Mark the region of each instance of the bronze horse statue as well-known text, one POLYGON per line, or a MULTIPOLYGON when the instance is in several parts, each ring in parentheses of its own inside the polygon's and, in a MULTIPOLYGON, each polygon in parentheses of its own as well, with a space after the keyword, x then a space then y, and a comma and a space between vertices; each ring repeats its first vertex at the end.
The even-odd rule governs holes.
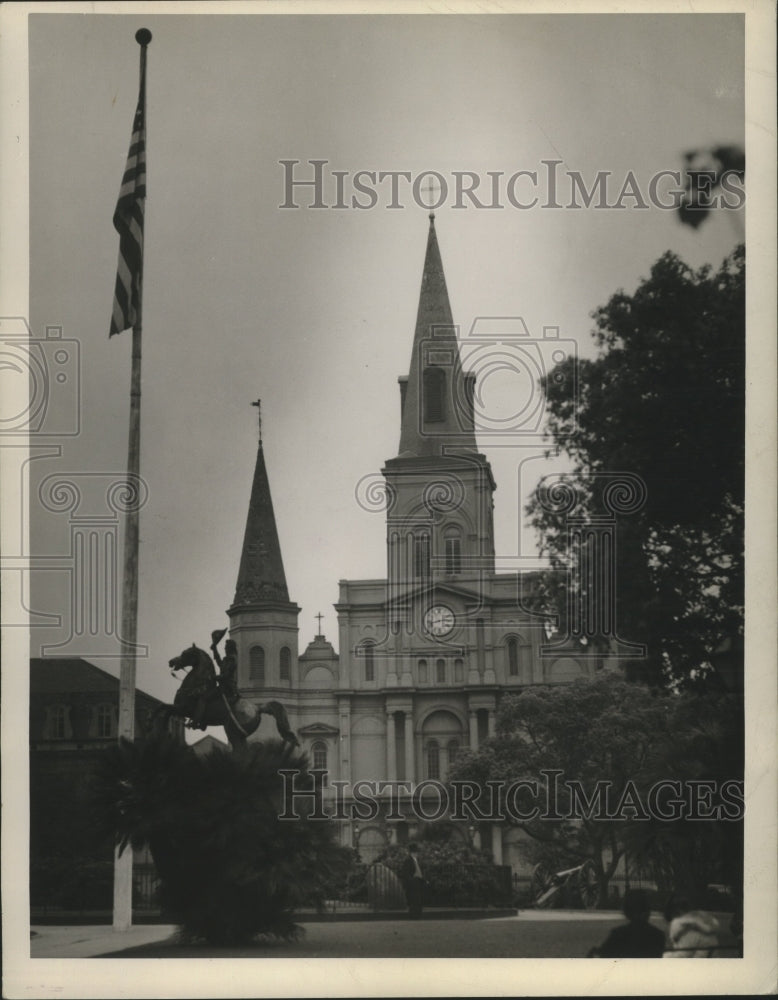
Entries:
POLYGON ((191 668, 176 694, 172 705, 162 705, 155 713, 155 718, 161 718, 165 727, 171 716, 192 720, 195 715, 200 728, 222 726, 233 751, 244 748, 248 739, 258 728, 263 714, 273 715, 279 734, 284 743, 299 747, 299 742, 290 727, 285 709, 279 701, 271 701, 257 705, 243 697, 237 691, 231 698, 225 686, 219 684, 213 661, 207 653, 193 644, 168 663, 174 672, 187 667, 191 668))

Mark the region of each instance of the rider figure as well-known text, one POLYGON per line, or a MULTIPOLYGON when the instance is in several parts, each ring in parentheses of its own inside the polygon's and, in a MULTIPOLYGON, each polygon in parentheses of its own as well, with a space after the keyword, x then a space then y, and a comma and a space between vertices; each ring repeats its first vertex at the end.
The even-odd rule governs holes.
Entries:
POLYGON ((228 639, 225 644, 225 655, 223 659, 220 655, 216 644, 224 634, 223 630, 221 633, 216 632, 212 633, 213 641, 211 647, 216 663, 220 671, 218 682, 227 699, 229 704, 233 704, 239 697, 237 685, 237 646, 234 640, 228 639))

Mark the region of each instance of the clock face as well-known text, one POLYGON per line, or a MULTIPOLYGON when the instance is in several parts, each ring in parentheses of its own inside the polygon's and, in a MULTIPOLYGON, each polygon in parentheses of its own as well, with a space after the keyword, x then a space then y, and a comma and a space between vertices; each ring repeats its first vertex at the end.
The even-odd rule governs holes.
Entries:
POLYGON ((424 625, 427 632, 436 637, 442 637, 447 635, 453 630, 455 623, 455 619, 453 611, 445 605, 437 605, 430 608, 426 613, 424 617, 424 625))

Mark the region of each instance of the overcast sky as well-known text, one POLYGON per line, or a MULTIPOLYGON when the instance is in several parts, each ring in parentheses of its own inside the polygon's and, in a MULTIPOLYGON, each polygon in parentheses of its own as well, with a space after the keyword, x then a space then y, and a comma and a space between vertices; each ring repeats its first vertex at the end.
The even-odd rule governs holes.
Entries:
MULTIPOLYGON (((495 209, 455 208, 453 195, 438 209, 436 224, 455 319, 465 337, 477 316, 523 317, 533 338, 556 325, 566 349, 592 355, 590 312, 621 287, 631 293, 663 251, 673 249, 690 265, 718 264, 743 235, 743 212, 719 212, 696 231, 679 224, 674 213, 625 201, 623 209, 545 209, 544 160, 561 160, 562 202, 569 201, 567 171, 579 171, 589 183, 599 171, 611 171, 613 201, 632 170, 644 194, 654 173, 681 169, 685 150, 744 141, 743 26, 739 15, 433 16, 143 16, 33 14, 30 19, 30 318, 36 337, 52 324, 80 345, 80 434, 59 440, 62 454, 31 463, 33 554, 60 558, 32 575, 32 610, 70 617, 69 515, 41 510, 37 485, 54 472, 122 473, 126 458, 131 333, 107 339, 119 238, 110 224, 129 142, 138 82, 137 27, 148 26, 148 130, 141 471, 150 493, 141 517, 139 640, 150 648, 138 671, 138 686, 166 698, 175 690, 164 664, 190 642, 206 645, 233 598, 257 441, 255 398, 262 397, 265 451, 290 595, 300 606, 300 652, 316 632, 315 613, 324 613, 323 630, 337 645, 337 580, 385 576, 384 516, 362 510, 354 496, 359 482, 398 452, 399 376, 408 371, 428 222, 406 186, 395 210, 384 185, 373 209, 312 210, 306 190, 298 190, 299 209, 284 209, 284 159, 300 159, 299 176, 312 176, 307 160, 324 159, 329 202, 335 201, 331 170, 347 171, 346 199, 357 171, 475 171, 488 201, 488 172, 538 171, 539 206, 495 209)), ((523 449, 481 442, 496 475, 496 541, 503 568, 533 565, 538 541, 520 528, 525 497, 545 469, 537 438, 523 449)), ((33 630, 33 649, 67 639, 66 627, 33 630)), ((119 660, 99 660, 92 645, 83 651, 114 672, 119 660)), ((530 200, 530 181, 525 177, 517 196, 530 200)), ((491 406, 506 403, 495 390, 491 406)))

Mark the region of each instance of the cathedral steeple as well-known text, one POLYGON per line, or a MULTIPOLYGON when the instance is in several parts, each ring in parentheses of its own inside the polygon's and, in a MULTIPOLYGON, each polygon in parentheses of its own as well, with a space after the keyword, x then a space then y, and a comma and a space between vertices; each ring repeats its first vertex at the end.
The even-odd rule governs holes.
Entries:
POLYGON ((472 400, 473 385, 469 376, 462 371, 457 340, 435 227, 434 217, 431 213, 410 367, 408 379, 400 378, 401 394, 401 433, 399 457, 416 457, 442 455, 454 451, 477 452, 473 423, 472 400))
POLYGON ((289 602, 288 592, 261 439, 260 439, 256 462, 234 601, 232 606, 255 605, 270 602, 289 602))
MULTIPOLYGON (((260 436, 234 601, 227 612, 230 619, 230 632, 238 647, 238 681, 240 689, 250 693, 270 689, 283 689, 296 682, 298 637, 297 619, 300 609, 289 598, 262 443, 260 421, 260 436)), ((252 405, 259 406, 258 400, 252 405)))
POLYGON ((492 499, 495 484, 487 458, 478 452, 474 429, 474 377, 463 371, 434 222, 431 214, 409 374, 400 380, 402 417, 399 454, 386 462, 383 471, 392 501, 387 511, 387 546, 390 604, 418 586, 448 578, 475 581, 494 570, 494 546, 492 499))

